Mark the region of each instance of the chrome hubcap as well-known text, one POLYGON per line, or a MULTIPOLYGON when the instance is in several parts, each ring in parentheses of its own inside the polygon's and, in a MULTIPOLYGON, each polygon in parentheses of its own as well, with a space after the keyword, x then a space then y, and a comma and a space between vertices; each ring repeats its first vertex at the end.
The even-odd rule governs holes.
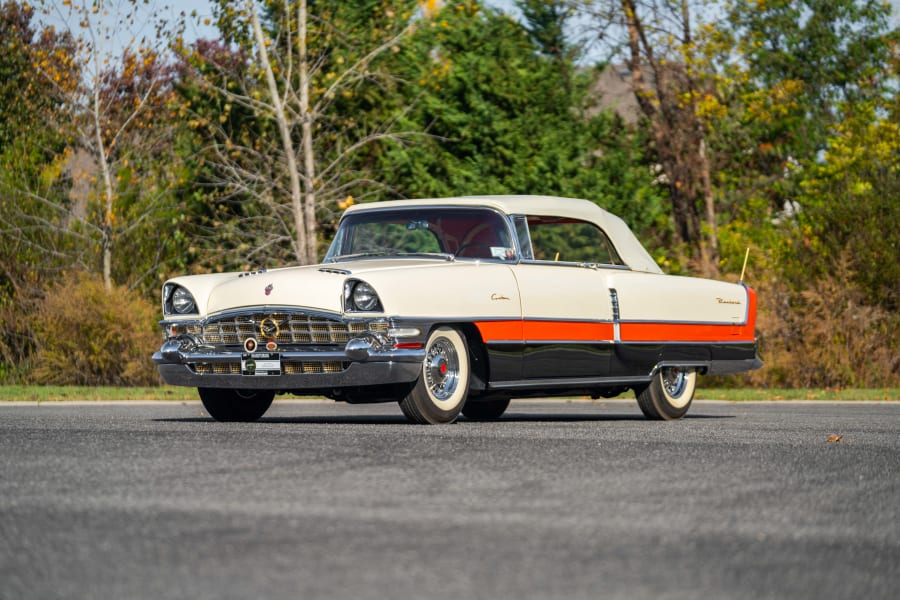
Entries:
POLYGON ((663 388, 669 397, 675 399, 679 398, 685 391, 687 384, 686 372, 678 367, 666 367, 661 370, 661 376, 663 388))
POLYGON ((424 372, 427 386, 433 397, 439 400, 445 400, 451 397, 456 390, 458 384, 460 371, 458 355, 450 342, 444 338, 438 338, 429 348, 426 356, 424 372))

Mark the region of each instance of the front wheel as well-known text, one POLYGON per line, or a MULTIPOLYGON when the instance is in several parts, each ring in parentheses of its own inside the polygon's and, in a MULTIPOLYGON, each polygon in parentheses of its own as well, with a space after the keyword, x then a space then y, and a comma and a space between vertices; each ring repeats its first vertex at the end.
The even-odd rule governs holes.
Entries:
POLYGON ((647 418, 657 420, 672 420, 681 418, 686 414, 692 402, 695 392, 697 372, 693 369, 680 367, 663 367, 658 370, 649 384, 643 388, 634 390, 640 408, 647 418))
POLYGON ((469 355, 464 337, 458 330, 448 327, 440 327, 431 332, 425 347, 426 353, 419 378, 412 390, 399 402, 401 410, 411 422, 423 424, 443 424, 455 421, 464 405, 468 394, 470 374, 469 355))
POLYGON ((204 407, 209 415, 215 420, 223 422, 252 422, 258 420, 269 408, 274 398, 275 392, 271 390, 247 390, 204 388, 197 388, 204 407))

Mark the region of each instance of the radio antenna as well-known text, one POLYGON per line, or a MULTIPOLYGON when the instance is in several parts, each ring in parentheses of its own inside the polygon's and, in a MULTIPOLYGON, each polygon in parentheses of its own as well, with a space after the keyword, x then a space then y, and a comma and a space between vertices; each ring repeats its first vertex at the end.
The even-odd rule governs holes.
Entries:
POLYGON ((749 256, 750 249, 749 245, 746 250, 745 257, 743 263, 742 270, 740 275, 739 284, 743 284, 743 281, 748 260, 749 256))

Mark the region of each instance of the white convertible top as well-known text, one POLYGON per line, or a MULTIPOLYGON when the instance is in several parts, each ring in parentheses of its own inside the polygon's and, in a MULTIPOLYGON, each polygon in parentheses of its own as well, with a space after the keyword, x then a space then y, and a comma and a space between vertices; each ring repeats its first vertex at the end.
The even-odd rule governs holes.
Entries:
POLYGON ((602 229, 607 235, 625 264, 634 270, 651 273, 663 273, 659 267, 623 220, 588 200, 548 196, 522 195, 490 196, 491 195, 441 198, 388 201, 354 205, 348 208, 345 214, 374 209, 403 208, 427 205, 458 206, 474 206, 489 207, 510 215, 560 216, 592 222, 602 229))

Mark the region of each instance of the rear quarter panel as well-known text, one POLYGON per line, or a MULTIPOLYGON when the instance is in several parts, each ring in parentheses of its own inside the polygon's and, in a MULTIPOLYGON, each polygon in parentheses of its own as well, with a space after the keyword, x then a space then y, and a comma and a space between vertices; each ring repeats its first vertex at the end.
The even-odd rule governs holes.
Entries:
POLYGON ((620 319, 622 323, 622 338, 647 341, 722 341, 753 340, 753 325, 756 307, 751 307, 751 293, 742 285, 697 278, 624 272, 608 276, 609 287, 616 290, 619 299, 620 319))

